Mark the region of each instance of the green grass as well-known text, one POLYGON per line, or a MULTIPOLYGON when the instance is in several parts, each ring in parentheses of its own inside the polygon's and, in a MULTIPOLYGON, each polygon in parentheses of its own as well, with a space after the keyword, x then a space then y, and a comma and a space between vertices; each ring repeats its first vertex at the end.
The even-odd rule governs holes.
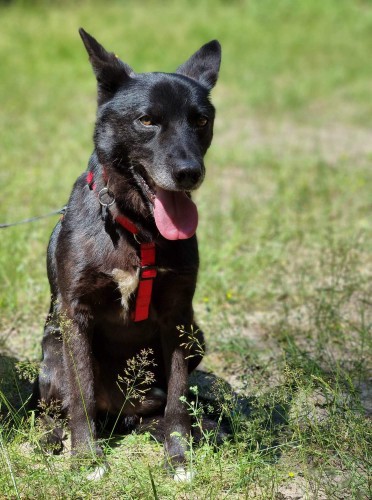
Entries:
POLYGON ((368 479, 371 447, 370 421, 366 416, 371 350, 371 193, 372 5, 368 0, 301 0, 167 1, 119 2, 12 2, 0 5, 0 130, 1 144, 0 167, 0 222, 16 220, 51 211, 64 205, 77 175, 85 169, 91 149, 95 107, 95 82, 76 28, 82 26, 138 71, 173 70, 205 41, 218 37, 224 49, 221 76, 213 95, 217 110, 214 142, 207 159, 208 175, 196 198, 200 212, 199 239, 202 262, 195 305, 200 324, 205 332, 209 348, 204 365, 229 381, 253 402, 252 417, 237 423, 234 439, 216 450, 207 442, 192 454, 198 473, 191 485, 174 484, 162 469, 162 447, 145 436, 129 435, 107 444, 112 473, 96 485, 85 480, 85 471, 70 471, 68 454, 54 458, 39 451, 40 428, 19 408, 30 387, 16 376, 14 362, 40 358, 40 340, 49 297, 44 254, 55 218, 0 231, 0 407, 11 409, 0 421, 0 496, 31 498, 102 498, 102 490, 107 498, 294 498, 370 498, 368 479))

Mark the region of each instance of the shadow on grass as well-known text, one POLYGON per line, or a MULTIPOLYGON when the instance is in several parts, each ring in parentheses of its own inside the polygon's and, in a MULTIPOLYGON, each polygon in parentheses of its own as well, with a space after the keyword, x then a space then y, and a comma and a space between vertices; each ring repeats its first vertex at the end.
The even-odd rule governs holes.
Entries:
MULTIPOLYGON (((200 370, 195 370, 189 377, 189 392, 186 404, 191 416, 193 442, 195 446, 207 442, 217 449, 225 440, 230 442, 243 443, 246 448, 262 452, 269 462, 276 462, 280 457, 279 436, 288 422, 289 405, 276 400, 274 396, 269 403, 261 404, 259 397, 240 396, 236 393, 228 382, 212 373, 208 373, 200 370)), ((163 413, 143 418, 124 417, 118 422, 115 416, 101 415, 98 422, 99 436, 108 444, 109 448, 115 448, 122 445, 122 437, 129 434, 133 431, 139 434, 147 432, 158 442, 163 443, 165 434, 164 418, 163 413)))
MULTIPOLYGON (((253 445, 263 451, 267 449, 272 450, 276 448, 275 452, 270 453, 270 461, 280 459, 280 448, 276 447, 278 435, 287 424, 289 406, 274 400, 271 404, 262 405, 258 404, 258 398, 237 395, 227 381, 211 373, 196 370, 189 376, 189 385, 190 389, 188 401, 190 412, 195 411, 192 417, 194 442, 197 444, 215 432, 215 437, 211 440, 218 446, 225 440, 240 442, 247 440, 247 430, 253 421, 258 422, 262 427, 263 432, 255 432, 256 439, 253 445), (260 439, 259 435, 264 435, 266 439, 260 439)), ((32 395, 33 383, 25 378, 25 371, 15 357, 0 353, 0 418, 3 425, 9 428, 17 427, 27 415, 27 406, 32 395)), ((151 436, 159 442, 164 442, 164 429, 163 414, 144 418, 122 417, 118 420, 115 416, 101 415, 98 422, 99 438, 107 442, 111 449, 121 445, 123 436, 127 435, 134 431, 138 433, 149 432, 151 436)))
POLYGON ((2 353, 0 353, 0 417, 2 417, 2 421, 12 420, 14 424, 23 417, 27 417, 26 405, 32 393, 33 383, 21 376, 19 371, 17 368, 19 361, 13 356, 2 353))

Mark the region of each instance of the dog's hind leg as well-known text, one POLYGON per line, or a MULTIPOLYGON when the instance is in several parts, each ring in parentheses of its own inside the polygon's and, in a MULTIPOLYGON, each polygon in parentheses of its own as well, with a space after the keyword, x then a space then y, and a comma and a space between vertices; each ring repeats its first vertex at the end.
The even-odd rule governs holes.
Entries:
POLYGON ((61 384, 63 383, 64 376, 62 350, 62 339, 56 311, 56 307, 52 302, 50 311, 45 325, 42 343, 42 360, 39 378, 39 383, 40 399, 49 402, 53 400, 63 402, 63 393, 61 384))
POLYGON ((42 359, 40 371, 38 379, 35 384, 33 397, 31 398, 35 401, 40 417, 41 425, 45 433, 42 444, 45 448, 50 449, 55 453, 59 453, 63 447, 63 428, 59 418, 64 409, 64 399, 62 386, 64 378, 64 374, 62 352, 62 343, 56 309, 56 302, 52 300, 49 314, 46 323, 42 343, 42 359))

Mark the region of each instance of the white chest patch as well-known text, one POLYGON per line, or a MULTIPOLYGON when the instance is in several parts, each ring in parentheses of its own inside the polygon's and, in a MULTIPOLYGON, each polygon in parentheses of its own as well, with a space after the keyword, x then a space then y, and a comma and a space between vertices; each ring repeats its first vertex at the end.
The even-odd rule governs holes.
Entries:
POLYGON ((115 268, 112 272, 112 276, 114 280, 117 284, 121 294, 121 302, 123 309, 127 312, 129 308, 129 299, 131 295, 135 292, 138 286, 139 282, 139 271, 135 274, 130 272, 115 268))

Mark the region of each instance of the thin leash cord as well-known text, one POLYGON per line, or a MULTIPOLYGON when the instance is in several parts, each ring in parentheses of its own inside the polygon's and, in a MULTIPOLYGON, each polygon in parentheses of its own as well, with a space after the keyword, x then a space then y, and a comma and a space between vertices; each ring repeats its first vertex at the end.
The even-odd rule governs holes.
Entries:
POLYGON ((11 227, 36 221, 45 218, 60 214, 62 215, 66 212, 67 208, 67 205, 62 208, 58 210, 56 210, 47 214, 42 215, 33 217, 19 221, 18 221, 11 223, 1 223, 0 225, 0 229, 11 227))

